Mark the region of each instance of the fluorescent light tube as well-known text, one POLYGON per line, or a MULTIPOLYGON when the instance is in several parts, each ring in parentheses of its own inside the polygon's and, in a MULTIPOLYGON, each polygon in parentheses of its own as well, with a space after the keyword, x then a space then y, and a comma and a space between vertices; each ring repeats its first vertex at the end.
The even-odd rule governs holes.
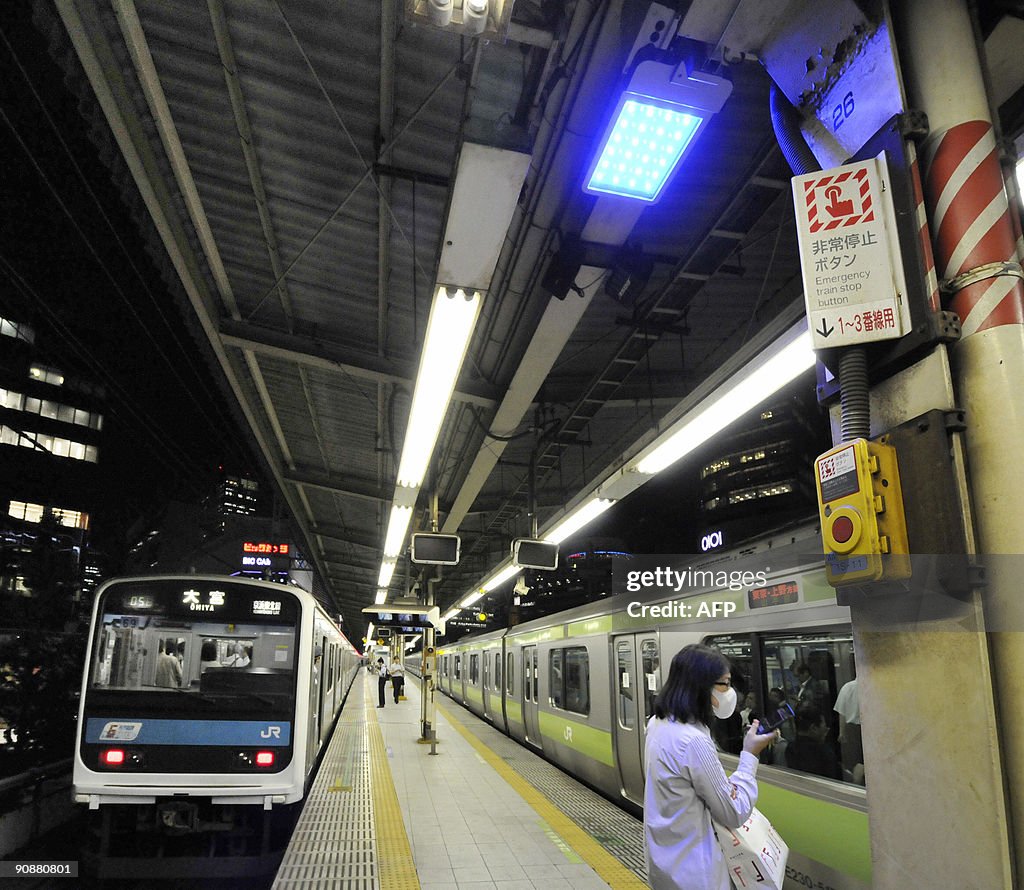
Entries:
POLYGON ((500 586, 521 571, 520 567, 510 564, 501 569, 487 579, 480 585, 480 589, 484 592, 488 592, 500 586))
POLYGON ((372 644, 373 638, 373 632, 375 629, 375 625, 371 622, 368 626, 366 636, 366 640, 368 644, 372 644))
POLYGON ((802 373, 814 366, 815 359, 809 331, 804 330, 792 338, 781 338, 719 388, 665 433, 667 439, 637 463, 636 468, 640 473, 652 475, 661 471, 695 449, 734 421, 755 408, 802 373), (764 354, 775 351, 765 360, 764 354))
POLYGON ((542 539, 560 544, 614 504, 614 500, 595 497, 583 504, 567 516, 551 530, 543 534, 542 539))
POLYGON ((465 609, 470 607, 482 598, 485 594, 484 590, 480 590, 464 598, 459 604, 459 609, 465 609))
POLYGON ((377 590, 375 598, 375 605, 379 605, 385 603, 389 592, 387 588, 381 588, 377 590))
POLYGON ((395 560, 383 560, 381 566, 377 584, 378 588, 388 588, 396 566, 395 560))
POLYGON ((422 484, 475 324, 481 301, 482 293, 475 291, 467 292, 460 288, 440 286, 436 293, 429 320, 398 472, 397 484, 416 488, 422 484))
POLYGON ((460 610, 459 606, 449 610, 442 618, 442 622, 446 622, 456 615, 457 615, 460 610))
POLYGON ((412 507, 406 506, 393 505, 391 511, 384 547, 384 558, 397 558, 401 551, 412 513, 412 507))

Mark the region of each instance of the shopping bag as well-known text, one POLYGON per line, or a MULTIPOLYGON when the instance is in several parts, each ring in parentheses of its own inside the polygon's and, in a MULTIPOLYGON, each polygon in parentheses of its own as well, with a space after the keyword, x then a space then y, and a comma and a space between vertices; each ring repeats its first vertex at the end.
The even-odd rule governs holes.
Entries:
POLYGON ((788 857, 788 846, 775 830, 769 821, 758 809, 754 808, 748 820, 735 830, 714 821, 715 832, 724 854, 733 886, 739 890, 781 890, 785 878, 786 864, 788 857))

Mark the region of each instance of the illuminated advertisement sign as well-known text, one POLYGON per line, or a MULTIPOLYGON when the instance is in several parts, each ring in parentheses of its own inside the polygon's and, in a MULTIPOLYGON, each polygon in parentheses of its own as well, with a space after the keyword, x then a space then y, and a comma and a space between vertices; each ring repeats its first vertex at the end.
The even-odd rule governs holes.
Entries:
POLYGON ((256 554, 286 556, 291 555, 291 545, 287 543, 250 542, 246 541, 242 545, 243 554, 256 554))

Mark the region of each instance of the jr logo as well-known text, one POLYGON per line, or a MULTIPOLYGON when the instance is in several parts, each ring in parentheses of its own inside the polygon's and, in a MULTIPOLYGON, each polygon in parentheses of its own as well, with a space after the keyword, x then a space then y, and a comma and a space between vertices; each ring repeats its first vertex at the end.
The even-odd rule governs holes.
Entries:
POLYGON ((281 726, 270 725, 260 733, 261 738, 267 739, 272 738, 280 739, 281 735, 281 726))
POLYGON ((564 729, 564 737, 565 741, 571 743, 573 740, 573 730, 571 726, 566 726, 564 729))

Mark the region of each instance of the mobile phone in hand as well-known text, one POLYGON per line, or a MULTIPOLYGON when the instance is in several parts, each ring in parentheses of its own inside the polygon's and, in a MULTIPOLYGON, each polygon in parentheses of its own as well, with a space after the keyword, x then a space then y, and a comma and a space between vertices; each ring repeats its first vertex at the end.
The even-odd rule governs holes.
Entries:
POLYGON ((789 703, 783 703, 774 713, 767 716, 761 720, 758 727, 757 734, 768 734, 773 732, 780 727, 788 720, 795 716, 795 712, 789 703))

